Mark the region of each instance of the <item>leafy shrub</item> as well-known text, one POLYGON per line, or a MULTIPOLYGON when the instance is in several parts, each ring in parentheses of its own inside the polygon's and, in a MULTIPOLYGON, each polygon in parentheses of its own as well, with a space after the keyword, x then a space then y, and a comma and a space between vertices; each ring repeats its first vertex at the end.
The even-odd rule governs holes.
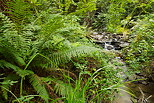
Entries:
POLYGON ((131 43, 129 47, 124 50, 125 54, 126 52, 126 58, 125 56, 126 61, 129 65, 131 68, 136 69, 140 69, 147 68, 148 71, 150 69, 149 66, 153 60, 154 52, 154 29, 153 31, 154 25, 153 26, 154 22, 153 19, 154 15, 152 14, 148 14, 150 15, 143 15, 142 19, 138 19, 138 22, 137 20, 135 27, 134 25, 130 41, 131 43))
POLYGON ((128 29, 130 29, 132 26, 129 25, 131 20, 135 19, 135 16, 149 13, 153 12, 152 5, 153 5, 153 1, 151 0, 139 1, 141 0, 98 0, 97 3, 97 8, 96 14, 95 16, 93 25, 97 30, 102 31, 106 31, 119 33, 123 33, 127 31, 128 32, 127 28, 128 29))

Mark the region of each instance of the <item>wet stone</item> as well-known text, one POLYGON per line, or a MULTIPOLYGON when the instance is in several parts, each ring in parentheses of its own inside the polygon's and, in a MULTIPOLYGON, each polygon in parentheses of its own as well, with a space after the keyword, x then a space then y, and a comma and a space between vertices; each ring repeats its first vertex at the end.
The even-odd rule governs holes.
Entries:
POLYGON ((103 33, 93 32, 93 35, 90 36, 95 40, 96 40, 95 43, 107 50, 120 50, 124 47, 129 46, 129 43, 124 41, 123 40, 123 35, 121 34, 114 34, 102 32, 103 33), (102 43, 97 43, 100 42, 102 43))
POLYGON ((115 49, 111 46, 107 46, 107 49, 110 50, 115 49))

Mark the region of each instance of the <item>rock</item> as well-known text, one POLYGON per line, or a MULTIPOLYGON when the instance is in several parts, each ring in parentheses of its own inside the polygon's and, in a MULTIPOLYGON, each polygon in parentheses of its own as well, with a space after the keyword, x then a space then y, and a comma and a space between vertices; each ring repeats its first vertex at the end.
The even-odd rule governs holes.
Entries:
POLYGON ((112 45, 111 42, 112 41, 107 41, 104 43, 111 45, 112 45))
POLYGON ((114 48, 116 49, 114 50, 121 50, 123 48, 119 46, 118 46, 114 48))
POLYGON ((101 47, 104 48, 105 47, 105 43, 103 42, 94 42, 97 44, 101 47))
POLYGON ((111 45, 118 47, 120 44, 120 42, 111 42, 111 45))
POLYGON ((141 76, 145 76, 143 74, 139 72, 140 73, 135 73, 136 75, 141 76))
POLYGON ((144 85, 148 85, 149 83, 146 81, 145 81, 140 82, 144 85))
POLYGON ((125 42, 122 42, 120 45, 120 47, 125 47, 129 46, 129 43, 125 42))
POLYGON ((111 50, 115 48, 112 46, 107 46, 107 50, 111 50))
POLYGON ((96 42, 102 42, 102 44, 98 43, 100 44, 96 43, 97 44, 104 48, 108 50, 114 50, 112 49, 116 50, 120 50, 124 47, 129 46, 129 43, 124 41, 123 42, 122 35, 123 34, 113 34, 104 32, 100 33, 96 32, 93 32, 93 35, 91 35, 92 38, 96 40, 96 42), (108 45, 109 44, 111 45, 108 45))
POLYGON ((95 35, 98 35, 98 32, 94 32, 91 34, 95 35))
POLYGON ((134 74, 128 77, 130 81, 135 80, 136 79, 136 75, 134 74))
POLYGON ((112 37, 115 38, 118 36, 115 34, 113 34, 112 37))
POLYGON ((103 40, 101 39, 105 36, 101 35, 92 35, 90 36, 96 40, 101 41, 103 40))
POLYGON ((117 42, 118 41, 115 37, 114 39, 113 37, 112 42, 117 42))
POLYGON ((113 45, 116 51, 117 50, 121 50, 123 48, 119 46, 120 44, 120 42, 111 42, 111 45, 113 45))
POLYGON ((113 50, 115 48, 113 46, 109 44, 105 44, 105 45, 104 49, 109 50, 113 50))
POLYGON ((106 35, 106 33, 104 32, 101 33, 102 35, 106 35))
POLYGON ((115 57, 115 59, 119 59, 120 61, 121 57, 115 57))

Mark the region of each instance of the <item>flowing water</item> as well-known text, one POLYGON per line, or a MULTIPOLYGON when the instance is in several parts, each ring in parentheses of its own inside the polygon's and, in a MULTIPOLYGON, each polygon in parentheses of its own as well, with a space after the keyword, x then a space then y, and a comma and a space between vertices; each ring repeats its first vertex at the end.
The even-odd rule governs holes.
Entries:
POLYGON ((132 83, 127 86, 134 92, 134 93, 137 97, 138 101, 138 103, 154 103, 154 83, 153 82, 149 82, 151 83, 144 85, 146 84, 136 84, 132 83))
POLYGON ((112 102, 115 103, 154 103, 154 83, 150 83, 147 85, 139 84, 129 83, 131 84, 127 84, 127 86, 130 90, 127 89, 126 91, 128 91, 134 94, 136 97, 131 96, 131 94, 124 91, 120 91, 117 95, 116 93, 116 99, 112 102))

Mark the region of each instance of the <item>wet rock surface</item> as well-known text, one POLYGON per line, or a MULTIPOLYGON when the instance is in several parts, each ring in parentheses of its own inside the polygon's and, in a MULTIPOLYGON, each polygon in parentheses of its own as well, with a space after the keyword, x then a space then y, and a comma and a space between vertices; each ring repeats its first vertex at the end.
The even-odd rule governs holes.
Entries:
POLYGON ((125 47, 129 45, 129 43, 124 39, 123 34, 114 34, 108 33, 102 32, 104 33, 93 32, 91 36, 90 34, 91 38, 95 39, 94 40, 94 42, 103 48, 107 50, 120 50, 125 47))

